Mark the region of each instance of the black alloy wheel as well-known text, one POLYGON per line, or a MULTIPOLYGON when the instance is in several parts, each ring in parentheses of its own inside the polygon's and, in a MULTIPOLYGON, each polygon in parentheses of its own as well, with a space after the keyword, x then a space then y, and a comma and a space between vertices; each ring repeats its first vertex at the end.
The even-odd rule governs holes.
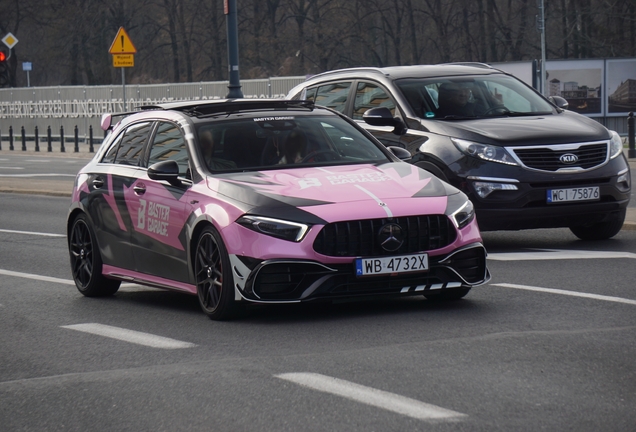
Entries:
POLYGON ((95 297, 112 295, 118 291, 121 282, 116 280, 105 278, 102 274, 102 268, 103 264, 95 238, 95 235, 85 215, 81 214, 77 216, 72 225, 69 236, 69 250, 71 267, 73 279, 80 293, 88 297, 95 297))
POLYGON ((194 267, 197 291, 200 305, 206 315, 213 320, 225 320, 233 318, 236 314, 238 305, 234 298, 233 279, 228 254, 221 238, 217 231, 212 227, 206 227, 199 237, 195 251, 194 267))

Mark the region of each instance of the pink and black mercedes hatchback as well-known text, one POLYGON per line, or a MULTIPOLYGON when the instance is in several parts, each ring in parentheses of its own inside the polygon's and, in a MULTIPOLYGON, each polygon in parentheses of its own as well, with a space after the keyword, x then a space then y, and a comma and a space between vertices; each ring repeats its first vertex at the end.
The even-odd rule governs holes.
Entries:
POLYGON ((345 116, 307 101, 261 100, 225 100, 172 103, 143 107, 133 113, 127 113, 113 126, 114 115, 104 115, 102 127, 111 131, 94 158, 77 174, 67 225, 69 251, 73 277, 79 291, 86 296, 114 295, 123 281, 198 295, 201 307, 211 319, 230 319, 241 306, 251 303, 289 303, 384 295, 401 296, 422 295, 428 299, 458 299, 489 279, 486 256, 472 206, 464 193, 417 167, 399 159, 411 156, 402 149, 384 146, 345 116))

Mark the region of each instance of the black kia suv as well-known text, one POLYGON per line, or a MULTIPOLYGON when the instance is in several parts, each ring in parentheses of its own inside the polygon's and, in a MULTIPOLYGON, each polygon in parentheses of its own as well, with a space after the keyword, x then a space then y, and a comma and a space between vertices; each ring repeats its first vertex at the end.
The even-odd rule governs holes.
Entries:
POLYGON ((566 100, 558 97, 545 98, 534 89, 510 74, 484 64, 476 63, 345 69, 318 74, 292 89, 287 96, 292 99, 308 99, 350 116, 386 145, 403 147, 411 153, 409 162, 425 169, 465 192, 474 202, 481 231, 568 227, 577 237, 586 240, 607 239, 617 234, 622 227, 630 197, 631 179, 620 136, 594 120, 568 110, 566 100))

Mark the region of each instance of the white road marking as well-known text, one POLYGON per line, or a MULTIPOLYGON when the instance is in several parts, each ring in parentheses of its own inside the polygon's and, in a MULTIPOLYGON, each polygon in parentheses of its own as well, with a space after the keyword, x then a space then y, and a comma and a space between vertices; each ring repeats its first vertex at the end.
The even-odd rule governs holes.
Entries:
POLYGON ((36 235, 42 236, 61 237, 66 237, 66 235, 62 234, 45 233, 37 232, 22 231, 16 230, 0 229, 0 232, 19 234, 36 235))
POLYGON ((44 276, 32 274, 11 271, 9 270, 0 269, 0 275, 12 276, 17 277, 30 279, 61 284, 72 285, 76 284, 71 280, 62 279, 53 277, 44 276))
POLYGON ((623 258, 636 259, 636 254, 627 252, 599 251, 567 250, 559 250, 543 249, 538 251, 524 252, 498 253, 488 253, 488 260, 505 261, 542 260, 569 259, 604 259, 623 258))
POLYGON ((530 286, 504 283, 499 283, 490 285, 516 289, 555 294, 586 298, 598 300, 614 302, 626 304, 636 305, 636 300, 627 299, 618 297, 601 295, 565 290, 530 286))
POLYGON ((31 177, 75 177, 77 176, 74 174, 51 173, 43 173, 37 174, 33 173, 35 174, 0 174, 0 177, 22 177, 26 178, 31 177))
POLYGON ((0 167, 0 169, 19 170, 23 170, 26 168, 20 167, 10 167, 2 166, 4 167, 0 167))
POLYGON ((456 421, 466 417, 467 415, 392 393, 357 384, 347 381, 315 373, 285 373, 274 376, 318 391, 336 395, 365 404, 391 411, 414 418, 424 420, 440 420, 456 421))
POLYGON ((142 332, 111 326, 95 323, 89 323, 85 324, 81 324, 61 326, 63 328, 70 329, 124 341, 154 348, 169 349, 178 349, 195 347, 196 345, 192 343, 186 342, 142 332))
MULTIPOLYGON (((0 270, 0 275, 4 275, 42 281, 74 286, 75 284, 73 280, 62 279, 53 277, 44 276, 1 269, 0 270)), ((122 283, 120 287, 120 291, 126 288, 126 292, 158 291, 157 289, 140 285, 133 283, 122 283)))

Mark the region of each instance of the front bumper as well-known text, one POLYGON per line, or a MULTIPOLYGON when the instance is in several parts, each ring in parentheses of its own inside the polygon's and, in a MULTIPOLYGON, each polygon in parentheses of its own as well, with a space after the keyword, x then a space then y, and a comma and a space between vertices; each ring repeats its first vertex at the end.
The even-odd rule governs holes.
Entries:
POLYGON ((433 291, 470 287, 486 283, 490 278, 486 263, 486 251, 481 243, 475 243, 456 250, 446 256, 429 256, 430 271, 411 274, 388 276, 355 277, 353 261, 349 264, 324 264, 313 261, 278 259, 260 261, 235 255, 231 257, 235 286, 243 298, 252 302, 273 303, 298 302, 384 295, 418 295, 433 291))
MULTIPOLYGON (((469 197, 474 204, 480 231, 533 229, 538 228, 555 228, 588 225, 596 223, 608 222, 622 217, 629 203, 631 190, 630 172, 627 163, 620 157, 601 168, 589 172, 561 174, 530 173, 517 167, 501 169, 496 178, 515 179, 516 190, 506 190, 496 191, 484 198, 478 196, 474 187, 475 179, 484 178, 482 170, 474 170, 460 181, 461 188, 469 197), (600 197, 597 201, 579 201, 560 203, 547 203, 547 191, 554 189, 580 188, 598 185, 600 197)), ((495 177, 493 172, 488 172, 488 179, 495 177)))

